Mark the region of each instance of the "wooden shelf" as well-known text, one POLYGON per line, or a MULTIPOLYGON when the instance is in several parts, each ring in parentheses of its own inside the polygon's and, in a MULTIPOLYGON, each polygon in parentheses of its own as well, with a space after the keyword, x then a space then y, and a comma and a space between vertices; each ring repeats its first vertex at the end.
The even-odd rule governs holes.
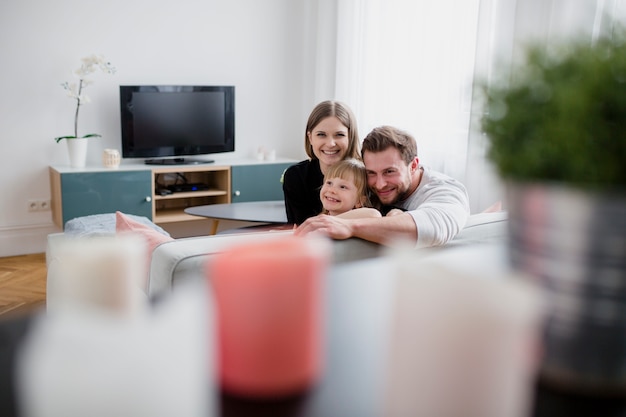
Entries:
POLYGON ((158 213, 154 219, 154 223, 169 223, 182 222, 193 221, 206 220, 208 219, 197 216, 190 215, 185 213, 183 209, 164 209, 158 211, 158 213))
POLYGON ((202 220, 202 218, 184 213, 184 209, 189 207, 212 204, 231 203, 231 167, 223 165, 213 166, 201 165, 203 166, 179 166, 152 169, 152 185, 153 193, 152 218, 155 223, 170 223, 202 220), (181 181, 188 183, 197 183, 206 184, 210 189, 200 191, 180 192, 162 196, 156 193, 156 189, 182 183, 181 181))
POLYGON ((155 200, 174 200, 184 198, 194 198, 212 196, 223 196, 228 194, 228 192, 224 190, 220 190, 214 189, 216 190, 211 190, 188 192, 180 192, 167 195, 164 196, 160 195, 155 195, 155 200))

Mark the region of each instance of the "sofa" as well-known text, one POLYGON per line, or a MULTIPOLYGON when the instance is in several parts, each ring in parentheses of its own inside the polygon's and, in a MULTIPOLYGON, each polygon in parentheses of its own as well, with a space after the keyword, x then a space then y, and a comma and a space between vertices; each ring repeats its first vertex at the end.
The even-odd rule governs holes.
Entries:
MULTIPOLYGON (((160 244, 152 250, 149 271, 145 293, 152 298, 171 290, 183 282, 204 277, 207 263, 213 255, 227 248, 237 244, 275 238, 291 234, 288 230, 253 231, 244 228, 238 231, 208 236, 173 239, 160 244)), ((440 247, 415 250, 415 256, 427 256, 461 246, 489 243, 503 243, 507 236, 507 223, 508 217, 505 211, 490 213, 482 213, 471 215, 462 231, 449 243, 440 247)), ((383 246, 356 238, 332 241, 332 263, 337 264, 383 256, 387 248, 383 246)), ((48 265, 54 259, 56 248, 65 237, 67 230, 66 226, 66 233, 56 233, 48 236, 47 259, 48 265)), ((55 288, 55 269, 48 267, 48 293, 47 302, 48 306, 54 303, 55 288)), ((83 237, 92 234, 100 235, 112 233, 110 224, 103 228, 100 223, 96 230, 84 231, 85 223, 80 222, 82 229, 79 235, 83 237)), ((147 219, 136 219, 146 224, 151 224, 147 219)), ((155 225, 151 225, 156 230, 167 233, 155 225)))
MULTIPOLYGON (((179 239, 159 245, 153 250, 150 268, 148 291, 150 296, 154 296, 164 291, 168 291, 180 282, 204 275, 206 264, 211 256, 228 247, 239 243, 272 238, 291 234, 291 231, 245 232, 235 234, 231 233, 220 235, 179 239)), ((472 215, 463 229, 454 239, 445 246, 423 250, 416 250, 416 256, 439 252, 454 247, 484 243, 504 242, 507 236, 507 212, 497 212, 495 213, 483 213, 472 215)), ((345 240, 332 240, 332 262, 335 264, 383 256, 386 250, 384 246, 357 238, 353 238, 345 240)))

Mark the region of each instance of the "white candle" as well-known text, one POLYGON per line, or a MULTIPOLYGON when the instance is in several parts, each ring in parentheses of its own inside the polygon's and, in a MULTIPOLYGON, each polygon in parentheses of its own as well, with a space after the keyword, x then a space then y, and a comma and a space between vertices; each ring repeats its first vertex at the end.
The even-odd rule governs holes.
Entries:
POLYGON ((397 266, 394 325, 391 337, 385 403, 387 415, 421 417, 442 416, 477 417, 522 417, 528 414, 531 392, 538 363, 539 328, 542 308, 539 293, 535 288, 504 271, 498 272, 487 270, 482 262, 489 263, 489 258, 468 258, 444 261, 440 259, 414 261, 407 259, 396 259, 397 266))

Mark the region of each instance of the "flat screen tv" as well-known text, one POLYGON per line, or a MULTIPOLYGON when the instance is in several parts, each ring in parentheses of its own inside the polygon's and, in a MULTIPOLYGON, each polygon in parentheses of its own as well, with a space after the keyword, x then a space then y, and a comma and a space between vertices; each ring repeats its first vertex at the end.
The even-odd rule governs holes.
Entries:
POLYGON ((187 157, 235 151, 235 86, 142 85, 122 85, 120 89, 121 128, 122 154, 123 158, 150 158, 145 160, 145 164, 170 164, 209 163, 214 161, 204 158, 193 159, 187 157))

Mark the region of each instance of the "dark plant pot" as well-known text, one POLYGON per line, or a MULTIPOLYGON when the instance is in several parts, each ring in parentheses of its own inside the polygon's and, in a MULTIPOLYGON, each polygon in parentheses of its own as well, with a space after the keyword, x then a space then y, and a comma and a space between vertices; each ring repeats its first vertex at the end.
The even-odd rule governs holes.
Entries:
POLYGON ((547 295, 548 309, 544 331, 543 359, 540 376, 546 381, 569 389, 582 390, 592 393, 626 395, 626 190, 611 192, 586 191, 559 184, 533 184, 509 183, 507 188, 509 205, 510 257, 513 268, 521 271, 538 282, 547 295))

